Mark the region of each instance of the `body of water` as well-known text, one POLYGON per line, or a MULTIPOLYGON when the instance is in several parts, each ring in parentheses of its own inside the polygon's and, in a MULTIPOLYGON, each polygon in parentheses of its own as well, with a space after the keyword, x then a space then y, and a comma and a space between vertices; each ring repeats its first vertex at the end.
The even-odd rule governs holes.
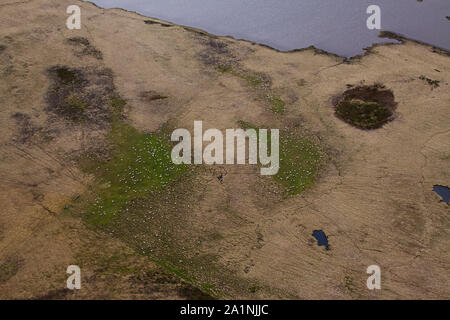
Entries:
POLYGON ((321 230, 314 230, 312 236, 317 240, 318 246, 325 246, 326 250, 330 250, 329 249, 328 239, 325 233, 321 230))
POLYGON ((378 5, 381 9, 381 29, 391 31, 449 50, 450 46, 450 21, 445 17, 450 15, 450 0, 427 0, 420 2, 415 0, 263 0, 91 0, 102 8, 120 8, 179 24, 198 28, 217 35, 227 35, 268 45, 283 51, 303 48, 313 45, 321 49, 347 57, 362 53, 364 48, 386 40, 378 38, 379 30, 369 30, 365 24, 369 16, 366 12, 369 5, 378 5))
POLYGON ((433 188, 433 189, 442 199, 441 201, 446 203, 450 203, 450 188, 444 186, 436 185, 433 188))

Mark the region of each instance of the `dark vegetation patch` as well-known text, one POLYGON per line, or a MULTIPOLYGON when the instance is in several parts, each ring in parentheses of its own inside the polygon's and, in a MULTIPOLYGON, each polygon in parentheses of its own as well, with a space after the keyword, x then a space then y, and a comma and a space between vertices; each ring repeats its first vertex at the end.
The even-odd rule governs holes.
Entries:
POLYGON ((178 290, 178 293, 182 298, 190 300, 190 299, 197 300, 210 300, 214 299, 214 297, 210 295, 191 285, 183 285, 185 286, 181 286, 178 290))
POLYGON ((153 91, 145 91, 140 94, 140 95, 144 100, 149 102, 157 100, 164 100, 168 98, 168 96, 163 95, 153 91))
POLYGON ((391 90, 385 89, 384 85, 377 84, 370 86, 358 86, 347 90, 341 96, 334 99, 333 103, 335 107, 335 113, 338 118, 360 129, 376 129, 381 127, 394 118, 394 112, 397 105, 395 101, 394 96, 391 90))
POLYGON ((221 73, 228 73, 232 72, 232 67, 228 65, 219 65, 217 68, 217 70, 221 73))
POLYGON ((440 86, 440 82, 439 80, 435 80, 428 78, 423 75, 422 74, 419 78, 419 79, 427 82, 432 88, 432 89, 437 88, 440 86))
POLYGON ((54 289, 47 292, 46 294, 34 297, 32 300, 63 300, 67 299, 74 294, 74 291, 66 288, 60 288, 58 289, 54 289))
POLYGON ((92 46, 90 42, 87 38, 81 37, 72 37, 67 40, 67 43, 74 46, 78 48, 79 49, 75 51, 75 55, 79 57, 88 56, 92 56, 98 60, 102 60, 103 59, 103 55, 101 51, 92 46))
POLYGON ((74 69, 70 69, 66 67, 56 67, 58 68, 50 69, 50 71, 55 72, 58 81, 59 80, 62 84, 69 85, 67 84, 81 85, 84 81, 83 77, 80 71, 74 69))
POLYGON ((27 140, 32 137, 35 133, 35 129, 31 124, 31 120, 30 122, 31 117, 27 114, 26 114, 18 112, 14 114, 11 117, 16 120, 17 124, 20 129, 20 140, 23 142, 27 140))
POLYGON ((132 297, 137 294, 142 298, 151 298, 155 296, 163 297, 166 293, 175 291, 179 298, 188 299, 209 299, 213 298, 191 284, 182 280, 175 275, 159 266, 153 264, 149 264, 147 259, 135 253, 124 252, 120 249, 116 251, 101 252, 87 248, 76 255, 76 264, 82 268, 94 268, 93 275, 83 281, 86 283, 94 282, 96 283, 101 282, 106 284, 108 288, 104 292, 108 298, 110 292, 117 292, 116 280, 120 278, 119 285, 121 290, 125 289, 128 294, 132 297))
POLYGON ((11 65, 7 66, 6 68, 4 68, 3 72, 3 76, 6 77, 10 76, 15 70, 13 66, 11 65))
POLYGON ((5 51, 7 47, 4 45, 0 45, 0 54, 4 51, 5 51))
POLYGON ((191 300, 210 300, 214 298, 191 284, 183 281, 172 274, 170 274, 166 271, 151 271, 149 272, 139 272, 131 276, 130 280, 133 284, 133 288, 136 293, 152 295, 159 292, 164 293, 167 289, 167 285, 171 285, 175 288, 179 298, 191 300))
POLYGON ((35 138, 41 139, 38 142, 47 142, 51 140, 53 133, 51 129, 35 125, 32 121, 30 116, 27 114, 16 112, 11 116, 16 122, 18 130, 18 134, 14 138, 14 140, 20 143, 26 143, 30 141, 35 138))
POLYGON ((214 39, 208 36, 198 36, 199 40, 203 46, 203 50, 198 54, 199 58, 205 65, 210 66, 216 68, 221 65, 230 65, 235 64, 235 57, 232 53, 228 48, 228 44, 222 40, 214 39))
POLYGON ((122 113, 127 102, 119 97, 112 97, 111 99, 111 103, 112 119, 115 120, 122 119, 122 113))
POLYGON ((206 40, 205 44, 209 47, 217 54, 227 54, 231 52, 228 49, 228 45, 224 42, 222 41, 209 38, 210 39, 206 40))
POLYGON ((450 51, 448 50, 443 49, 438 47, 432 47, 432 49, 431 49, 433 53, 435 53, 446 56, 450 57, 450 51))
POLYGON ((23 260, 19 258, 20 257, 13 255, 15 256, 9 256, 5 259, 3 263, 0 264, 0 284, 7 282, 10 279, 17 274, 23 264, 23 260))
POLYGON ((382 105, 376 102, 368 102, 353 100, 351 101, 341 101, 336 108, 336 115, 343 120, 351 124, 356 127, 363 129, 375 129, 381 127, 392 116, 392 112, 390 111, 382 105))
POLYGON ((214 39, 218 39, 219 37, 215 35, 209 33, 203 30, 194 28, 193 27, 183 26, 182 27, 183 29, 198 36, 205 36, 214 39))
MULTIPOLYGON (((403 36, 394 32, 388 31, 381 31, 378 36, 378 37, 396 40, 400 43, 404 42, 406 38, 403 36)), ((431 46, 431 52, 446 56, 450 56, 450 51, 437 47, 431 46)), ((430 46, 429 44, 421 41, 409 39, 406 40, 410 41, 426 46, 430 46)))
POLYGON ((354 285, 353 280, 350 276, 346 275, 344 278, 344 287, 349 291, 347 292, 351 293, 351 294, 355 292, 355 288, 354 285))
POLYGON ((381 31, 378 36, 379 38, 383 38, 392 39, 399 41, 403 41, 404 38, 400 35, 390 31, 381 31))
POLYGON ((173 27, 173 25, 160 22, 152 20, 144 20, 145 25, 146 24, 153 25, 160 25, 162 27, 173 27))
POLYGON ((71 68, 66 66, 54 66, 47 70, 49 76, 52 82, 46 96, 47 105, 47 110, 58 116, 73 122, 82 122, 96 125, 100 127, 104 126, 110 119, 111 115, 110 100, 114 93, 114 88, 112 72, 108 69, 71 68))

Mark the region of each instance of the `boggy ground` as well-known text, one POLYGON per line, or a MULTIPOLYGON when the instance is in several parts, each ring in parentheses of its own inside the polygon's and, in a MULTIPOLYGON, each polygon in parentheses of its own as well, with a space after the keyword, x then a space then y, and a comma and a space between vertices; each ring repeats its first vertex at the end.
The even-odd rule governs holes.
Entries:
POLYGON ((3 208, 0 218, 0 298, 61 298, 72 299, 99 298, 337 298, 449 298, 449 206, 431 191, 434 184, 449 185, 450 173, 449 55, 445 52, 407 39, 400 45, 382 45, 371 48, 367 54, 348 60, 310 48, 285 54, 253 43, 209 35, 204 32, 118 10, 104 10, 81 1, 83 29, 70 31, 65 27, 66 9, 74 1, 8 1, 0 5, 0 61, 2 106, 1 115, 1 196, 3 208), (171 144, 166 140, 172 129, 181 127, 192 129, 194 120, 202 120, 204 128, 221 129, 243 127, 279 128, 282 133, 284 164, 277 177, 261 177, 255 166, 209 166, 174 168, 166 156, 171 144), (332 101, 349 88, 380 83, 395 94, 395 119, 372 131, 359 130, 336 118, 332 101), (76 263, 82 268, 82 289, 76 292, 65 291, 66 267, 76 263), (366 289, 366 268, 375 263, 382 269, 382 290, 373 292, 366 289), (319 228, 328 235, 330 251, 318 246, 311 233, 319 228))

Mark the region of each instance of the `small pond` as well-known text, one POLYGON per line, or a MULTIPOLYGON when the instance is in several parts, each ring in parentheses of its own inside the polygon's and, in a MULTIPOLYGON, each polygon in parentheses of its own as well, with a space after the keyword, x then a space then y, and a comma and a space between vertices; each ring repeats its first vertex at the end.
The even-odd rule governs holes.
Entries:
POLYGON ((325 233, 321 230, 314 230, 312 236, 317 240, 318 246, 325 246, 326 250, 330 250, 329 249, 328 239, 325 233))
POLYGON ((433 188, 434 191, 442 198, 441 202, 449 203, 450 201, 450 188, 445 186, 437 185, 436 184, 433 188))

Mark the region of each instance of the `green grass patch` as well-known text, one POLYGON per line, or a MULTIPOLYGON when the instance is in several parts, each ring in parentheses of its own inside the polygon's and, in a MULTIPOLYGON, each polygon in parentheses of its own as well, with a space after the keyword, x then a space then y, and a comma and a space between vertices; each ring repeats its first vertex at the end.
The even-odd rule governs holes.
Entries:
POLYGON ((253 129, 257 130, 259 129, 258 127, 251 124, 242 120, 238 120, 238 124, 240 127, 241 128, 245 130, 249 129, 253 129))
MULTIPOLYGON (((143 198, 162 189, 185 172, 187 166, 173 164, 171 157, 171 147, 165 137, 156 133, 141 133, 134 128, 116 119, 112 123, 111 131, 108 138, 112 147, 110 158, 106 161, 92 160, 82 162, 84 169, 97 177, 95 191, 95 199, 87 206, 86 217, 89 222, 98 225, 106 225, 113 219, 127 212, 129 207, 135 200, 143 198)), ((115 110, 121 110, 125 104, 123 100, 113 98, 111 106, 115 110)))
POLYGON ((117 97, 113 97, 111 100, 111 103, 112 113, 117 116, 117 115, 121 114, 126 104, 126 101, 122 99, 117 97))
POLYGON ((221 73, 229 73, 233 71, 231 70, 233 70, 231 66, 225 65, 219 65, 217 68, 217 70, 221 73))
POLYGON ((336 110, 336 115, 344 121, 356 127, 363 129, 374 129, 379 128, 389 121, 393 114, 388 108, 377 102, 366 102, 358 100, 353 100, 349 101, 342 101, 337 105, 336 110))
MULTIPOLYGON (((284 186, 288 195, 296 195, 306 190, 311 187, 317 175, 322 163, 323 155, 319 146, 307 138, 291 134, 287 132, 280 131, 280 146, 279 150, 280 166, 278 173, 274 176, 274 180, 284 186)), ((259 128, 247 122, 241 120, 237 122, 242 129, 254 129, 258 131, 259 128)), ((268 130, 268 146, 270 151, 271 139, 270 130, 268 130)))
MULTIPOLYGON (((264 76, 264 75, 252 72, 235 70, 231 66, 227 65, 217 65, 217 71, 224 74, 229 73, 246 81, 248 85, 254 89, 258 89, 263 87, 263 84, 268 84, 268 80, 264 76)), ((285 113, 285 102, 280 98, 273 95, 269 93, 270 94, 264 94, 264 99, 270 106, 271 111, 275 114, 279 114, 281 115, 285 113)))
POLYGON ((345 288, 351 293, 355 293, 353 292, 355 291, 353 281, 351 277, 349 276, 345 276, 344 281, 345 288))
POLYGON ((261 86, 263 82, 263 81, 258 75, 250 73, 243 73, 239 75, 241 76, 240 77, 246 81, 248 85, 255 89, 261 86))
POLYGON ((269 103, 271 107, 271 111, 276 114, 280 114, 281 115, 285 113, 285 104, 283 100, 281 98, 272 96, 273 95, 266 95, 266 99, 268 103, 269 103))
POLYGON ((157 261, 159 260, 155 261, 155 262, 166 270, 180 278, 190 283, 196 282, 188 275, 187 271, 180 267, 173 266, 173 265, 168 263, 164 261, 157 261))
MULTIPOLYGON (((188 271, 184 268, 180 266, 176 266, 166 261, 159 260, 155 262, 169 272, 199 288, 201 291, 210 296, 210 298, 218 298, 220 290, 214 284, 208 283, 200 282, 194 277, 190 275, 188 271)), ((201 264, 206 266, 208 264, 201 264)))
MULTIPOLYGON (((254 125, 249 123, 242 120, 238 120, 238 123, 239 127, 245 130, 249 129, 253 129, 255 130, 259 141, 259 130, 260 128, 254 125)), ((267 144, 268 152, 270 152, 271 148, 271 131, 269 130, 267 130, 267 144)), ((281 137, 280 138, 281 140, 281 137)))
POLYGON ((274 179, 285 187, 288 194, 293 195, 301 193, 311 187, 316 177, 322 161, 322 154, 319 147, 311 141, 303 137, 289 136, 284 135, 280 137, 280 168, 278 174, 274 176, 274 179))
POLYGON ((87 103, 82 100, 76 95, 72 94, 67 97, 64 102, 64 106, 62 110, 61 110, 64 115, 72 119, 73 120, 80 120, 83 116, 84 112, 87 107, 87 103))

